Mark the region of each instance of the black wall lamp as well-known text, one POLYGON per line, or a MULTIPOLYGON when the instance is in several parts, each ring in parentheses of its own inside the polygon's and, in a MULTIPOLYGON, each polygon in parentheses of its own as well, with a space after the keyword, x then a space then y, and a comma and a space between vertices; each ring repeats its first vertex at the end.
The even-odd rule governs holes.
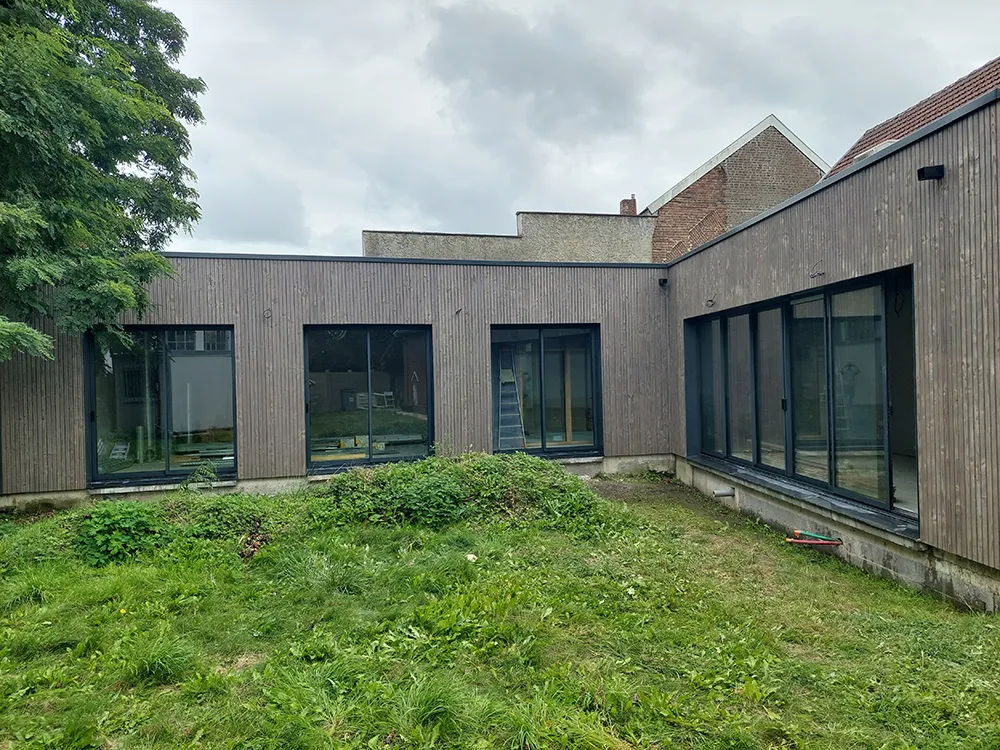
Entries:
POLYGON ((945 169, 944 165, 935 165, 931 166, 925 166, 918 169, 917 172, 918 181, 937 180, 943 179, 945 175, 945 169))
POLYGON ((661 288, 665 288, 668 286, 669 280, 668 278, 659 278, 658 283, 661 288))

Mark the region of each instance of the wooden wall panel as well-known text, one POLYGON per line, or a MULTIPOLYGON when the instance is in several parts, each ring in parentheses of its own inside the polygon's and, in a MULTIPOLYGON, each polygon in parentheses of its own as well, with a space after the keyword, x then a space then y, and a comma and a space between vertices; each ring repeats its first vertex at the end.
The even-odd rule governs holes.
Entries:
POLYGON ((1000 252, 997 202, 1000 197, 997 108, 992 104, 793 206, 670 267, 668 333, 671 388, 666 410, 670 413, 670 451, 683 455, 686 444, 682 328, 685 319, 913 264, 916 333, 917 408, 921 537, 929 544, 1000 569, 1000 398, 998 394, 997 361, 1000 350, 1000 252), (918 182, 918 167, 944 163, 947 177, 940 182, 918 182))
MULTIPOLYGON (((56 340, 55 359, 51 361, 18 354, 0 366, 0 493, 44 492, 83 488, 86 480, 86 460, 83 442, 84 418, 82 346, 79 339, 57 335, 56 340)), ((42 327, 50 334, 53 329, 42 327)))
MULTIPOLYGON (((306 463, 305 422, 304 325, 369 324, 431 325, 432 339, 436 439, 451 451, 490 449, 492 442, 490 326, 494 324, 599 324, 601 332, 605 454, 611 456, 666 453, 667 421, 662 405, 668 389, 665 345, 666 299, 657 282, 664 270, 653 267, 625 268, 499 266, 206 257, 173 259, 178 277, 156 281, 151 290, 155 308, 142 322, 157 325, 234 325, 239 473, 242 478, 302 476, 306 463)), ((83 419, 83 367, 79 341, 62 341, 56 364, 17 359, 2 370, 4 493, 82 489, 85 484, 85 435, 83 419)))

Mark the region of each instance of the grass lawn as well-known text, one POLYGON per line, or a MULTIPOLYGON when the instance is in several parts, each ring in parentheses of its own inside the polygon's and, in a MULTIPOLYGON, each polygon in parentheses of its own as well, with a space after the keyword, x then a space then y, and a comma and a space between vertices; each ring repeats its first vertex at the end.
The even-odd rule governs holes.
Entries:
MULTIPOLYGON (((1000 747, 1000 632, 996 618, 962 613, 811 551, 784 545, 781 535, 725 511, 689 489, 662 481, 594 481, 598 494, 628 503, 628 510, 609 507, 572 479, 547 478, 536 487, 526 478, 536 459, 504 459, 498 469, 486 458, 440 485, 416 468, 403 478, 421 491, 399 490, 395 506, 380 505, 391 481, 372 489, 345 478, 333 491, 274 498, 175 496, 157 505, 150 551, 123 554, 123 564, 89 566, 79 535, 89 519, 81 509, 36 520, 0 520, 0 747, 483 748, 947 748, 1000 747), (507 498, 506 513, 449 513, 438 500, 474 482, 484 498, 507 498), (575 500, 553 505, 539 485, 575 500), (431 525, 396 524, 405 516, 431 525)), ((142 525, 125 512, 115 529, 142 525)))

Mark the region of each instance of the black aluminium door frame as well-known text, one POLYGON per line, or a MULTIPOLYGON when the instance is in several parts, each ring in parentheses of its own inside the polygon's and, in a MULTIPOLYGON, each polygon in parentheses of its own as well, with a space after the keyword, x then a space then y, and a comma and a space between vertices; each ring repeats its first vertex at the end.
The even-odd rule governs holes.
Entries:
POLYGON ((603 455, 604 450, 602 385, 600 359, 600 324, 588 324, 558 323, 554 324, 499 324, 491 325, 491 381, 493 420, 493 451, 499 453, 521 452, 538 455, 558 456, 580 456, 603 455), (591 357, 591 394, 593 401, 593 412, 594 438, 593 445, 549 450, 547 443, 544 385, 545 381, 545 332, 553 330, 573 330, 588 334, 591 357), (535 331, 539 344, 540 412, 541 448, 512 451, 499 451, 499 358, 502 342, 492 342, 492 332, 498 330, 535 331))
POLYGON ((344 468, 417 459, 399 456, 381 460, 374 457, 372 434, 371 361, 371 334, 380 330, 393 331, 402 330, 419 331, 424 334, 425 350, 428 455, 433 452, 435 437, 435 415, 433 348, 433 326, 425 324, 304 324, 302 328, 305 437, 305 459, 306 475, 336 473, 344 468), (314 331, 326 331, 330 330, 365 330, 367 375, 366 381, 369 397, 367 413, 368 433, 367 458, 313 463, 311 447, 310 368, 309 332, 314 331))
POLYGON ((153 481, 185 476, 195 471, 170 470, 170 429, 171 423, 169 407, 172 403, 169 378, 168 349, 165 335, 167 331, 225 331, 230 333, 230 349, 233 425, 233 467, 219 470, 219 474, 226 477, 238 476, 239 449, 238 436, 238 406, 235 357, 236 341, 235 327, 231 325, 219 325, 178 324, 174 325, 125 325, 126 333, 147 331, 159 334, 162 339, 162 351, 159 365, 161 438, 164 448, 164 470, 155 472, 138 472, 122 474, 100 474, 98 466, 96 420, 96 381, 94 373, 98 348, 93 331, 83 334, 84 398, 84 408, 87 486, 111 486, 149 483, 153 481))
MULTIPOLYGON (((887 321, 889 301, 887 291, 889 282, 904 278, 905 268, 884 272, 827 286, 695 318, 698 347, 704 346, 706 326, 718 319, 722 338, 727 335, 729 318, 751 312, 751 344, 753 363, 754 392, 752 400, 754 437, 754 466, 769 473, 783 475, 800 482, 818 487, 871 506, 892 510, 892 484, 893 472, 891 452, 890 399, 888 376, 888 350, 887 321), (888 495, 886 502, 835 486, 835 435, 832 346, 832 296, 846 292, 878 286, 882 295, 881 320, 878 328, 882 339, 883 434, 882 439, 888 495), (792 366, 792 349, 793 305, 811 299, 822 299, 824 307, 823 323, 827 397, 827 458, 829 463, 826 482, 795 474, 795 407, 792 366), (760 410, 756 353, 759 334, 757 314, 776 308, 781 311, 785 465, 783 470, 760 463, 758 442, 760 410)), ((698 452, 743 464, 747 463, 731 456, 729 441, 729 410, 727 401, 724 429, 726 452, 722 454, 704 450, 699 440, 698 452)), ((723 338, 725 358, 720 364, 725 393, 728 400, 728 349, 723 338)), ((704 397, 704 373, 699 373, 699 398, 704 397)))

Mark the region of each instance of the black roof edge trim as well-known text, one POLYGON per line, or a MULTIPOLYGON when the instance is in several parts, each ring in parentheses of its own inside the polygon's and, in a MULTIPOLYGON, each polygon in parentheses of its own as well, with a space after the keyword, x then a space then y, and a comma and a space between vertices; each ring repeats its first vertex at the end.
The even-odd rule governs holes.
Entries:
POLYGON ((589 268, 604 268, 665 269, 667 264, 643 263, 612 263, 553 261, 503 261, 468 259, 404 258, 360 256, 286 255, 280 254, 170 252, 161 253, 167 258, 188 259, 267 260, 358 263, 383 263, 439 265, 492 266, 532 267, 589 268))
POLYGON ((641 213, 633 214, 607 213, 585 212, 559 211, 544 211, 522 210, 514 212, 516 216, 527 215, 569 216, 578 216, 594 218, 620 218, 624 219, 651 218, 651 214, 643 216, 641 213))
POLYGON ((667 263, 668 268, 680 263, 789 208, 896 153, 968 116, 1000 99, 1000 88, 997 88, 931 122, 890 146, 845 169, 828 179, 822 179, 815 185, 760 214, 733 228, 704 244, 667 263))

